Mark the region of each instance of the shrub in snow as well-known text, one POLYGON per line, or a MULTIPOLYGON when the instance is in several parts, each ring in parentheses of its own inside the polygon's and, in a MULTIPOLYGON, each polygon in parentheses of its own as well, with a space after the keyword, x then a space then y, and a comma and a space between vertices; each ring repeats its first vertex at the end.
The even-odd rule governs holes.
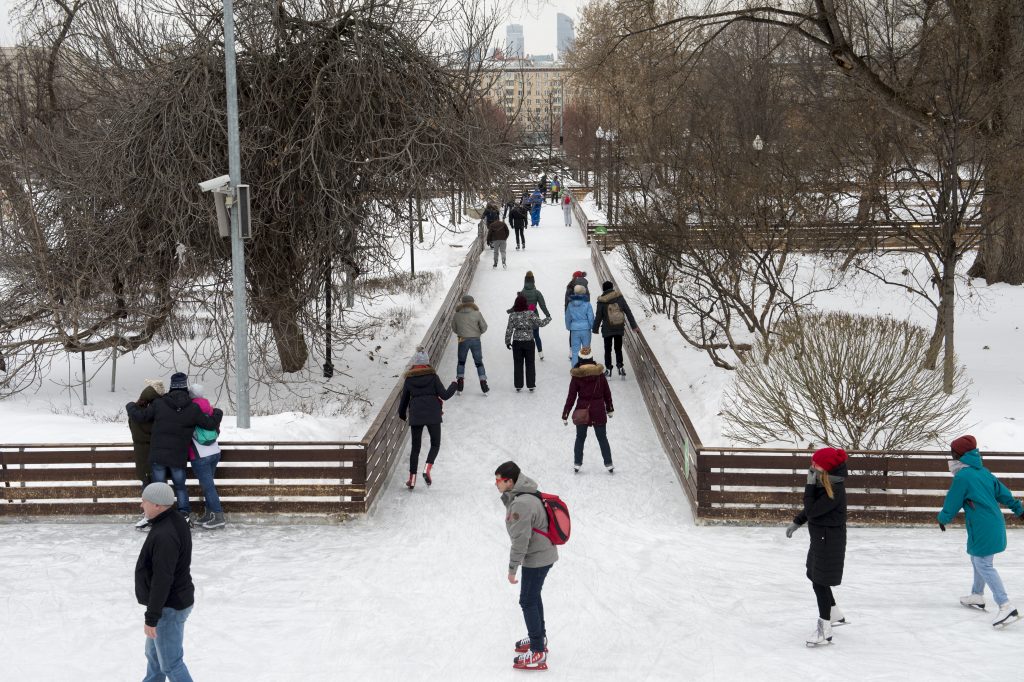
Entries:
POLYGON ((944 393, 942 371, 922 369, 930 338, 927 331, 906 321, 836 312, 789 317, 776 326, 776 334, 769 342, 757 341, 724 397, 725 436, 753 446, 775 441, 817 442, 854 449, 906 450, 939 443, 960 429, 968 410, 967 381, 962 366, 957 368, 953 394, 944 393))

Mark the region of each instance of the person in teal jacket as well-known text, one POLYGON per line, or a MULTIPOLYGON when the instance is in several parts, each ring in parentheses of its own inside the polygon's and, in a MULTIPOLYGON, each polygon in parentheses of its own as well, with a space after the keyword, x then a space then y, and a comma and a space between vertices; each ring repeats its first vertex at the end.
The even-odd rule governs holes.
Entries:
POLYGON ((998 606, 998 612, 992 626, 1001 627, 1019 618, 1018 612, 1010 602, 1000 577, 994 566, 994 555, 1006 550, 1007 540, 1004 520, 1000 505, 1008 507, 1016 516, 1024 518, 1024 505, 1014 497, 1011 491, 983 466, 976 440, 972 435, 963 435, 952 442, 949 468, 954 478, 937 518, 942 531, 963 508, 968 537, 967 550, 972 562, 974 578, 971 594, 960 599, 963 606, 985 609, 984 586, 988 585, 998 606))

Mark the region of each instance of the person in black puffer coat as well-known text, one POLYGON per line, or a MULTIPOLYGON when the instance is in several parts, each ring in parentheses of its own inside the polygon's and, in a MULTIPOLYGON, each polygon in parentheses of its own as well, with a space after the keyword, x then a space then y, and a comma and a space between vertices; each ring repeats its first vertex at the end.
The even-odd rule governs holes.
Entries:
POLYGON ((612 368, 612 352, 614 347, 617 370, 620 376, 625 377, 622 347, 624 333, 627 322, 630 328, 636 333, 637 327, 635 319, 623 296, 614 287, 613 282, 605 281, 602 285, 603 294, 598 297, 594 323, 592 333, 596 334, 600 330, 604 343, 606 376, 611 376, 612 368), (621 318, 616 322, 612 317, 621 318))
POLYGON ((810 543, 806 562, 807 574, 816 596, 819 615, 816 630, 807 640, 808 646, 816 646, 832 641, 832 625, 845 623, 845 618, 836 604, 831 587, 841 585, 844 568, 846 545, 846 523, 847 519, 845 481, 848 472, 846 464, 848 454, 842 449, 828 447, 817 450, 813 455, 803 497, 804 507, 787 528, 786 534, 789 538, 803 524, 808 524, 810 543))
POLYGON ((449 399, 456 393, 458 386, 454 380, 446 390, 430 363, 427 353, 420 349, 412 357, 410 369, 406 372, 404 386, 398 410, 399 418, 410 423, 412 440, 409 467, 409 477, 406 484, 410 490, 414 489, 423 429, 426 427, 430 437, 430 443, 424 477, 428 486, 432 484, 431 469, 440 449, 442 414, 442 401, 449 399))
POLYGON ((150 457, 153 481, 164 482, 170 477, 177 496, 179 511, 188 518, 191 511, 186 486, 186 468, 195 426, 218 431, 224 413, 219 409, 214 409, 212 415, 208 416, 193 402, 188 390, 188 376, 183 373, 175 373, 171 379, 170 389, 167 394, 151 402, 141 409, 135 402, 126 404, 126 412, 131 420, 143 423, 152 422, 150 457))

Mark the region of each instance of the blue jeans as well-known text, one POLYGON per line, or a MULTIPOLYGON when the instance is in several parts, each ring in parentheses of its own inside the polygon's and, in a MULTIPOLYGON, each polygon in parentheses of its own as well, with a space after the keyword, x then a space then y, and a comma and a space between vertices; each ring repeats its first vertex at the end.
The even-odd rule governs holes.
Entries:
POLYGON ((163 682, 168 679, 172 682, 193 682, 183 658, 183 640, 185 623, 192 609, 192 605, 185 609, 179 610, 168 607, 163 608, 160 620, 157 625, 157 635, 155 639, 146 638, 145 651, 147 662, 147 671, 143 682, 163 682))
POLYGON ((185 515, 191 512, 188 494, 186 487, 186 468, 169 467, 161 464, 152 463, 152 473, 154 482, 166 482, 170 477, 177 498, 179 511, 185 515))
POLYGON ((994 567, 994 555, 986 556, 970 556, 974 571, 974 576, 972 590, 972 594, 983 594, 986 583, 992 592, 994 599, 998 605, 1006 604, 1009 600, 1000 576, 994 567))
POLYGON ((535 345, 538 352, 542 353, 543 351, 541 339, 539 331, 539 327, 535 327, 533 331, 535 345))
POLYGON ((591 330, 570 330, 570 347, 572 355, 571 360, 571 366, 575 366, 578 360, 579 351, 581 347, 590 345, 591 341, 591 330))
POLYGON ((191 462, 192 469, 202 488, 205 501, 205 509, 209 512, 222 513, 222 509, 218 492, 214 481, 216 469, 222 455, 218 453, 202 457, 198 457, 191 462))
POLYGON ((474 338, 464 338, 458 345, 457 350, 458 356, 457 373, 457 377, 464 377, 465 373, 465 367, 468 354, 471 352, 475 364, 477 369, 477 373, 480 380, 486 380, 486 375, 482 357, 482 349, 480 337, 474 338))
MULTIPOLYGON (((598 441, 602 456, 605 466, 612 466, 612 461, 610 446, 607 438, 606 425, 594 425, 593 428, 598 441)), ((574 462, 575 466, 582 466, 583 462, 584 448, 584 444, 587 437, 587 431, 590 427, 586 425, 576 425, 576 438, 574 448, 574 462)))
POLYGON ((542 596, 542 590, 545 579, 552 565, 536 568, 523 567, 521 573, 521 589, 519 602, 523 612, 525 622, 530 640, 530 649, 534 652, 543 652, 545 648, 546 629, 544 619, 542 596))

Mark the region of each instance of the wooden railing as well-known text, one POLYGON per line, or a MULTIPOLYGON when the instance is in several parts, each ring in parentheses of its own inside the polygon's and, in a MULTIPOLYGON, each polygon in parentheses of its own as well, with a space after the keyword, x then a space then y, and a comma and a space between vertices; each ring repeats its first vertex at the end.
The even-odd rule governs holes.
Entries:
MULTIPOLYGON (((698 470, 696 456, 702 446, 696 430, 656 357, 641 332, 626 330, 623 346, 629 357, 633 375, 636 379, 662 445, 685 492, 696 517, 698 513, 698 470)), ((595 277, 590 280, 616 282, 597 243, 591 241, 591 258, 595 277)))
MULTIPOLYGON (((217 488, 226 510, 231 513, 283 513, 328 515, 369 512, 403 451, 408 432, 405 423, 397 418, 397 406, 405 379, 399 379, 363 438, 358 441, 314 442, 222 442, 222 461, 217 470, 217 488)), ((136 478, 131 444, 121 443, 90 444, 24 444, 0 445, 0 516, 127 514, 139 511, 140 485, 136 478)), ((420 344, 434 361, 438 361, 451 338, 451 322, 455 307, 473 279, 483 247, 483 237, 473 240, 460 271, 420 344)), ((188 485, 190 497, 200 499, 202 491, 194 481, 188 485)), ((197 510, 203 510, 198 500, 194 505, 197 510)))
MULTIPOLYGON (((700 519, 738 521, 760 523, 789 521, 802 507, 802 497, 812 450, 799 450, 724 448, 703 446, 697 456, 697 514, 700 519)), ((873 451, 850 451, 847 464, 849 475, 845 482, 849 521, 855 523, 907 524, 934 524, 952 479, 948 472, 949 452, 927 451, 885 452, 873 451)), ((1024 491, 1024 452, 984 452, 983 459, 984 466, 994 473, 1018 496, 1024 491)))

